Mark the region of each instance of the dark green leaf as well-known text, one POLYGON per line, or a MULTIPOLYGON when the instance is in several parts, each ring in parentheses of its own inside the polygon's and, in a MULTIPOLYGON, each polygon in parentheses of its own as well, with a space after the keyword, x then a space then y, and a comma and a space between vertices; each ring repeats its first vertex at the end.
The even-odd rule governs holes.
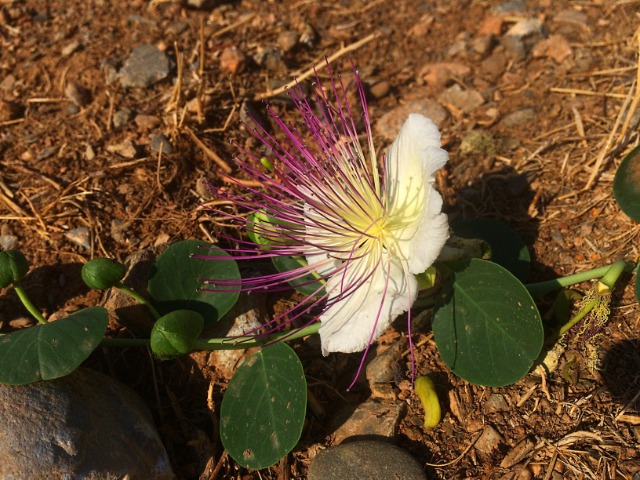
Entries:
POLYGON ((640 146, 637 146, 623 159, 618 168, 615 175, 613 185, 613 191, 615 199, 624 213, 636 221, 640 221, 640 146))
POLYGON ((301 434, 306 412, 306 382, 301 364, 295 352, 286 344, 279 343, 264 348, 250 357, 240 366, 228 385, 221 405, 220 418, 220 432, 223 445, 238 464, 251 469, 259 469, 271 466, 295 447, 301 434))
MULTIPOLYGON (((288 283, 299 292, 307 296, 320 296, 324 295, 325 291, 323 287, 324 280, 319 275, 311 273, 299 278, 291 281, 288 283)), ((271 258, 276 269, 281 273, 308 266, 306 259, 301 257, 281 256, 276 256, 271 258)))
POLYGON ((202 331, 204 324, 204 319, 199 313, 188 310, 176 310, 165 315, 156 321, 152 330, 150 341, 152 351, 161 359, 169 359, 190 353, 192 351, 194 343, 202 331))
POLYGON ((447 280, 437 301, 432 328, 437 346, 444 361, 455 374, 473 383, 488 386, 502 386, 517 382, 530 370, 542 347, 544 333, 538 310, 526 288, 507 270, 492 262, 473 258, 468 264, 459 266, 447 280))
POLYGON ((491 246, 492 261, 504 267, 522 281, 527 280, 531 259, 528 249, 519 235, 505 224, 495 219, 489 218, 476 218, 457 221, 452 226, 454 233, 462 238, 477 238, 485 241, 491 246))
MULTIPOLYGON (((223 251, 203 241, 191 240, 186 240, 177 243, 166 249, 156 260, 154 273, 148 284, 149 293, 163 315, 175 310, 190 310, 200 313, 204 319, 206 326, 210 326, 228 312, 238 299, 238 287, 229 287, 227 291, 211 292, 198 290, 203 286, 203 279, 216 280, 239 280, 240 276, 236 262, 223 251), (198 258, 192 258, 193 255, 228 257, 228 259, 209 260, 198 258)), ((223 287, 213 285, 212 288, 223 289, 223 287)))
POLYGON ((99 344, 106 330, 108 322, 108 313, 103 307, 90 307, 55 321, 17 331, 0 337, 0 383, 18 385, 31 383, 40 380, 48 380, 65 376, 80 366, 99 344))

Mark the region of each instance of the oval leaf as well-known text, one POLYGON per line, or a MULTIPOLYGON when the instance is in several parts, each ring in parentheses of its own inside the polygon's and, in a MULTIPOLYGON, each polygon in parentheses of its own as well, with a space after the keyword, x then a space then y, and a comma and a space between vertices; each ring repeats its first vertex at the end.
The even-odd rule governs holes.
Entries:
MULTIPOLYGON (((239 280, 240 276, 236 262, 227 255, 224 251, 205 242, 196 240, 185 240, 172 245, 165 250, 155 261, 155 271, 148 284, 149 293, 163 315, 175 310, 190 310, 200 313, 204 319, 206 326, 210 326, 227 313, 236 302, 239 294, 237 287, 231 287, 226 291, 200 291, 203 279, 220 280, 239 280), (229 259, 210 260, 199 258, 193 258, 192 255, 223 257, 229 257, 229 259)), ((224 287, 215 287, 222 290, 224 287)))
POLYGON ((616 200, 623 212, 634 220, 640 222, 640 146, 637 146, 623 159, 618 168, 615 175, 613 185, 613 192, 616 200))
POLYGON ((457 221, 452 226, 454 233, 462 238, 477 238, 485 241, 491 246, 491 260, 507 269, 523 282, 527 279, 531 260, 530 254, 524 242, 517 233, 501 221, 491 218, 475 218, 457 221))
POLYGON ((472 383, 488 386, 502 386, 515 383, 527 374, 541 351, 544 335, 542 323, 538 310, 526 288, 507 270, 492 262, 473 258, 469 263, 459 266, 444 284, 442 294, 438 297, 432 326, 436 343, 443 359, 449 368, 457 375, 472 383))
POLYGON ((302 366, 295 352, 287 344, 279 343, 264 348, 247 359, 238 369, 230 381, 221 405, 220 416, 220 432, 223 445, 238 464, 251 469, 259 469, 271 466, 295 447, 301 435, 306 412, 306 382, 302 366))
POLYGON ((173 358, 190 353, 192 351, 195 341, 202 331, 204 324, 204 319, 199 313, 188 310, 176 310, 165 315, 156 321, 152 330, 150 338, 151 349, 157 357, 163 360, 173 358))
POLYGON ((70 373, 82 364, 100 343, 106 331, 108 323, 108 313, 103 307, 90 307, 55 321, 17 331, 0 337, 0 383, 19 385, 62 377, 70 373))

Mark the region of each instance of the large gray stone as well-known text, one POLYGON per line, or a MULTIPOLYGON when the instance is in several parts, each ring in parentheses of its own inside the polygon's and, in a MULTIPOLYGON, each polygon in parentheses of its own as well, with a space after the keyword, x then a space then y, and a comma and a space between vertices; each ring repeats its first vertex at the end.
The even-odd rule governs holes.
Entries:
POLYGON ((59 379, 20 386, 0 385, 0 479, 33 479, 37 478, 76 479, 152 478, 162 480, 175 478, 167 455, 158 435, 151 415, 141 400, 133 391, 109 377, 88 369, 80 369, 67 376, 59 379))
POLYGON ((320 452, 311 463, 308 474, 308 480, 344 480, 348 479, 369 480, 425 480, 427 477, 421 465, 410 455, 398 447, 384 441, 370 440, 359 440, 328 448, 320 452))

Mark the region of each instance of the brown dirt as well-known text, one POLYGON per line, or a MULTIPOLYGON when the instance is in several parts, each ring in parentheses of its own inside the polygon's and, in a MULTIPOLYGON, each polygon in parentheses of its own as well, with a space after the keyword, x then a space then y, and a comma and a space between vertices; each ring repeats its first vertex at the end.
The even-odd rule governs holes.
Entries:
MULTIPOLYGON (((610 190, 616 165, 637 139, 637 115, 628 128, 621 124, 609 139, 637 73, 637 1, 544 1, 496 20, 490 8, 506 2, 474 1, 325 2, 244 0, 205 10, 188 9, 175 1, 6 0, 0 3, 0 233, 18 236, 18 246, 37 267, 26 283, 37 305, 48 314, 71 311, 100 300, 77 282, 79 265, 95 255, 122 259, 146 247, 187 238, 214 239, 225 227, 199 205, 212 200, 200 186, 203 180, 219 183, 220 160, 233 165, 230 140, 253 146, 239 122, 240 105, 262 108, 256 98, 333 54, 373 33, 377 36, 350 53, 369 87, 387 81, 389 92, 369 101, 372 120, 422 93, 436 97, 451 83, 482 92, 486 103, 468 113, 451 105, 441 132, 452 159, 439 180, 451 219, 483 215, 499 217, 523 235, 534 257, 533 279, 569 274, 638 255, 638 226, 619 211, 610 190), (185 61, 180 84, 176 73, 147 89, 126 89, 105 79, 104 59, 122 61, 140 44, 154 44, 185 61), (500 54, 499 39, 522 16, 542 19, 549 35, 562 35, 571 50, 560 62, 543 53, 516 59, 500 54), (462 155, 459 145, 470 130, 485 128, 496 140, 496 157, 462 155), (275 46, 284 30, 312 36, 281 55, 283 59, 261 66, 251 58, 264 47, 275 46), (442 61, 466 65, 471 71, 447 79, 446 85, 428 83, 423 66, 442 61), (156 117, 157 126, 149 128, 133 120, 116 129, 113 113, 123 109, 156 117), (159 157, 148 148, 151 135, 163 132, 172 142, 176 152, 159 157), (509 113, 533 108, 535 119, 509 129, 501 120, 509 113), (77 246, 64 233, 79 227, 89 228, 89 249, 77 246), (129 139, 137 146, 134 158, 122 158, 106 149, 129 139), (87 102, 74 109, 64 88, 75 81, 87 102), (482 33, 497 27, 493 44, 483 47, 482 33), (557 20, 566 11, 581 14, 578 23, 557 20), (82 45, 70 54, 61 53, 76 40, 82 45)), ((631 478, 640 468, 638 457, 639 311, 630 282, 613 301, 611 318, 596 348, 588 352, 571 344, 558 369, 544 381, 532 374, 512 387, 496 389, 472 386, 452 375, 442 363, 430 333, 416 333, 418 373, 434 372, 445 406, 445 419, 436 429, 423 430, 419 403, 409 394, 407 381, 393 386, 400 398, 408 398, 409 409, 399 428, 398 443, 422 461, 431 478, 514 478, 524 467, 538 478, 631 478), (498 449, 485 457, 470 447, 485 424, 493 426, 504 438, 498 449), (516 445, 527 438, 534 446, 515 467, 501 462, 516 445), (510 407, 506 412, 485 411, 485 401, 494 393, 502 394, 510 407)), ((323 417, 310 412, 300 445, 278 465, 259 473, 245 471, 224 455, 216 433, 216 412, 226 380, 209 365, 204 352, 170 363, 156 363, 144 351, 102 351, 91 362, 134 388, 150 403, 180 478, 210 478, 217 463, 219 478, 302 478, 318 447, 331 444, 330 412, 323 417)), ((310 391, 327 413, 346 403, 358 404, 370 395, 365 385, 347 394, 345 380, 354 372, 359 359, 344 354, 322 358, 314 340, 297 346, 310 380, 310 391)), ((6 328, 27 324, 12 294, 2 299, 0 318, 6 328)), ((350 72, 347 54, 333 62, 334 71, 350 72)), ((284 117, 296 118, 289 105, 274 101, 284 117)), ((391 332, 380 341, 383 345, 399 334, 391 332)))

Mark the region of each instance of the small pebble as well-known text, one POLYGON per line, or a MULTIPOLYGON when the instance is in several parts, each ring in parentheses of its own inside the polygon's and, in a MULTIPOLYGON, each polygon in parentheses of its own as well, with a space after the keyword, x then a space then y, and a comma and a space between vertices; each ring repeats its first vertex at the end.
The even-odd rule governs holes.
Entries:
POLYGON ((483 406, 483 411, 485 414, 489 414, 506 411, 510 409, 509 405, 505 398, 503 394, 491 394, 483 406))
POLYGON ((87 105, 91 102, 91 92, 86 88, 76 82, 69 82, 66 86, 64 92, 66 97, 74 104, 80 107, 83 107, 87 105))
POLYGON ((139 114, 135 117, 134 121, 138 127, 142 128, 140 129, 150 130, 159 126, 160 124, 160 120, 157 116, 144 114, 139 114))
POLYGON ((482 454, 489 455, 493 453, 499 446, 502 442, 502 437, 491 425, 486 425, 483 430, 482 433, 474 445, 475 449, 482 454))
POLYGON ((71 55, 83 47, 79 40, 75 40, 63 47, 61 51, 61 55, 64 57, 67 57, 71 55))
POLYGON ((377 383, 387 383, 392 381, 398 377, 399 369, 402 368, 401 362, 403 352, 408 348, 408 343, 406 338, 401 338, 393 343, 380 354, 375 357, 366 367, 366 377, 370 384, 377 383))
POLYGON ((220 65, 222 69, 232 74, 239 73, 243 71, 246 63, 246 58, 244 54, 236 47, 228 47, 221 53, 220 58, 220 65))
POLYGON ((572 52, 571 46, 565 37, 559 34, 555 34, 535 45, 532 51, 532 55, 534 58, 543 57, 547 57, 553 59, 556 63, 561 64, 567 57, 571 56, 572 52))
POLYGON ((80 227, 67 231, 64 235, 65 237, 75 244, 89 251, 91 247, 90 238, 90 233, 88 227, 80 227))
POLYGON ((454 84, 442 93, 438 98, 441 103, 446 105, 449 104, 464 113, 469 113, 485 103, 483 96, 478 91, 470 89, 471 90, 463 90, 458 84, 454 84))
POLYGON ((536 113, 534 109, 530 108, 527 108, 511 113, 507 115, 499 122, 502 127, 509 128, 515 128, 530 123, 536 119, 536 113))
POLYGON ((135 48, 125 62, 119 73, 121 84, 125 87, 133 87, 146 88, 168 77, 171 67, 170 61, 166 54, 153 45, 142 45, 135 48))
POLYGON ((125 158, 130 159, 136 157, 137 151, 131 139, 128 139, 118 144, 112 145, 107 146, 106 148, 109 153, 113 153, 125 158))
POLYGON ((94 159, 96 155, 94 150, 92 146, 91 145, 87 145, 85 149, 85 154, 84 152, 85 159, 90 161, 94 159))
POLYGON ((0 246, 3 251, 16 249, 18 241, 18 238, 14 235, 6 234, 2 234, 4 235, 0 235, 0 246))
POLYGON ((383 115, 377 122, 375 127, 377 132, 382 136, 388 140, 394 140, 410 113, 419 113, 431 119, 436 125, 440 127, 448 117, 448 113, 437 101, 430 98, 424 98, 411 101, 392 110, 383 115))
POLYGON ((112 121, 115 128, 119 128, 127 124, 131 118, 132 114, 131 110, 127 108, 122 109, 118 110, 114 113, 112 121))
POLYGON ((277 44, 280 49, 285 53, 293 50, 298 43, 300 37, 298 33, 294 31, 284 31, 278 36, 277 40, 277 44))
POLYGON ((155 134, 151 139, 150 143, 150 147, 152 151, 157 152, 161 151, 163 155, 164 154, 170 154, 174 152, 174 150, 168 139, 165 135, 161 134, 155 134))
POLYGON ((383 80, 372 85, 369 90, 371 94, 375 99, 379 99, 384 97, 388 94, 390 90, 390 86, 389 82, 383 80))

